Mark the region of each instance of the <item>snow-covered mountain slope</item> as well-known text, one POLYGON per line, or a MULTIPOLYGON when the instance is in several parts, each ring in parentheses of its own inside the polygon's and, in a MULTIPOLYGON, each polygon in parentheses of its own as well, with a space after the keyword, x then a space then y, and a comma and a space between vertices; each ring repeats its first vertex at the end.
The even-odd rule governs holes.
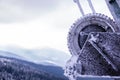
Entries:
POLYGON ((37 64, 30 62, 29 62, 22 60, 13 58, 5 57, 0 56, 0 80, 67 80, 67 79, 63 74, 63 69, 59 67, 55 66, 48 66, 37 64))
POLYGON ((12 57, 16 58, 23 59, 24 57, 18 55, 11 52, 0 50, 0 56, 12 57))
POLYGON ((35 49, 30 50, 26 49, 24 49, 16 47, 5 47, 7 48, 2 48, 0 49, 6 53, 5 54, 7 53, 5 52, 10 52, 9 53, 8 55, 3 55, 2 53, 3 56, 13 57, 26 60, 29 61, 31 61, 37 63, 48 65, 53 64, 51 65, 55 64, 53 65, 63 66, 61 67, 65 66, 66 62, 70 57, 70 54, 54 49, 50 48, 35 49), (17 55, 15 56, 12 56, 14 52, 14 55, 17 55), (16 57, 19 56, 21 57, 16 57))

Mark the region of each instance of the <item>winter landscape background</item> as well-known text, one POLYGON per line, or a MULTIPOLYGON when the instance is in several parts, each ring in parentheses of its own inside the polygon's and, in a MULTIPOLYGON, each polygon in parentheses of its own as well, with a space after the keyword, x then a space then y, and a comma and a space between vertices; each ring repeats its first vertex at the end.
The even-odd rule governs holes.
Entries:
MULTIPOLYGON (((67 80, 67 78, 62 74, 64 73, 63 69, 67 60, 71 57, 71 56, 67 47, 67 35, 70 27, 73 23, 77 19, 82 16, 81 15, 78 8, 75 3, 71 0, 0 0, 0 80, 20 80, 18 79, 25 80, 67 80)), ((112 18, 105 4, 105 0, 94 0, 93 3, 95 7, 96 11, 96 12, 105 14, 111 17, 112 18)), ((86 7, 87 1, 85 0, 81 0, 81 4, 82 4, 86 14, 91 12, 89 7, 87 5, 86 7)), ((94 80, 96 79, 88 78, 80 79, 83 80, 94 80)), ((99 79, 102 80, 106 80, 104 79, 99 79)))

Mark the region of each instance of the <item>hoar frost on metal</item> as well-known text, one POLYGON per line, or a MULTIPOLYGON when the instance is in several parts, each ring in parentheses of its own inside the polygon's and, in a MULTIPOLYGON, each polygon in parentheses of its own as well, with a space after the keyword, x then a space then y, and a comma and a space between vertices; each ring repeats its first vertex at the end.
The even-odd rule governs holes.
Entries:
POLYGON ((68 37, 68 47, 72 56, 67 62, 66 64, 65 75, 71 80, 80 80, 79 77, 88 77, 86 76, 95 77, 99 77, 103 78, 107 77, 112 78, 116 80, 120 80, 120 32, 120 26, 119 28, 120 20, 120 1, 118 0, 106 0, 107 5, 109 8, 112 14, 115 21, 114 21, 105 15, 100 13, 96 13, 96 12, 91 2, 95 0, 87 0, 92 11, 92 13, 86 15, 81 5, 79 0, 74 0, 75 4, 76 2, 78 6, 83 17, 79 19, 74 23, 73 24, 69 32, 68 37))

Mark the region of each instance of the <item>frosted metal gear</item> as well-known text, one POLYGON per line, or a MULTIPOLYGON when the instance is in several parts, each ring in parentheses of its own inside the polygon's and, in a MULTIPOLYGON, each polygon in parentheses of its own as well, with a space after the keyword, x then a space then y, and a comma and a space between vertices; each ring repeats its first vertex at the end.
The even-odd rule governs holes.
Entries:
POLYGON ((68 37, 68 47, 72 55, 78 55, 80 52, 86 40, 89 33, 94 32, 118 32, 119 30, 118 26, 117 25, 113 20, 106 16, 102 14, 96 13, 94 14, 89 14, 85 16, 80 19, 77 20, 72 26, 69 32, 68 37))

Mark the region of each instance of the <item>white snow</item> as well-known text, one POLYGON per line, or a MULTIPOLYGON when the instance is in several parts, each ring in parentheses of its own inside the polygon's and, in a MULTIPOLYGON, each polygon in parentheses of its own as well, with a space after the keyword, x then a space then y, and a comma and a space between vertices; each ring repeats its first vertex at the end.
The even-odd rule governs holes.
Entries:
POLYGON ((13 62, 11 60, 3 58, 0 58, 0 61, 3 62, 13 62))
POLYGON ((70 80, 76 80, 76 78, 78 74, 76 68, 78 56, 77 55, 73 55, 75 56, 72 56, 70 60, 68 60, 66 66, 64 75, 68 77, 69 79, 70 80))
POLYGON ((89 41, 92 41, 96 42, 97 38, 92 34, 90 35, 91 39, 90 37, 89 41))

